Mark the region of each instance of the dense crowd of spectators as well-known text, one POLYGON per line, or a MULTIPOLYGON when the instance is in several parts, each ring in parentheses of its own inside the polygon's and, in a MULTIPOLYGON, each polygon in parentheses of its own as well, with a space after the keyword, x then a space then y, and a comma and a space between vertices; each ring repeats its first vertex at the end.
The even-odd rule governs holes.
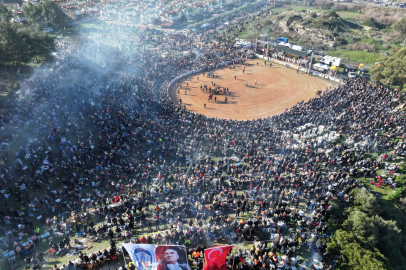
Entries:
POLYGON ((185 41, 189 50, 198 49, 205 55, 196 59, 195 55, 165 56, 157 55, 148 50, 127 54, 117 49, 94 43, 62 50, 54 64, 22 85, 21 94, 7 103, 8 115, 1 119, 2 165, 0 188, 4 203, 0 209, 2 234, 8 235, 1 242, 1 250, 10 250, 35 265, 42 265, 43 254, 33 251, 42 233, 35 224, 46 224, 57 233, 66 231, 94 239, 110 238, 110 248, 93 254, 84 254, 88 247, 66 235, 59 241, 49 243, 51 250, 60 254, 78 254, 80 262, 70 264, 71 270, 87 263, 97 263, 117 257, 117 237, 136 243, 160 243, 186 245, 194 266, 201 267, 200 258, 194 258, 193 254, 222 241, 231 244, 256 241, 251 251, 238 250, 230 259, 229 267, 248 269, 267 269, 294 264, 298 254, 310 250, 329 258, 322 240, 332 233, 327 225, 332 210, 331 199, 336 196, 344 205, 351 201, 350 190, 360 185, 353 177, 357 175, 378 177, 375 173, 391 156, 404 154, 405 149, 404 134, 405 122, 402 110, 393 110, 403 102, 404 93, 378 83, 370 83, 362 78, 346 80, 337 87, 305 102, 300 102, 283 113, 269 118, 246 121, 211 118, 188 111, 170 100, 167 91, 168 83, 179 74, 203 67, 213 67, 222 62, 244 56, 230 47, 220 48, 193 43, 194 35, 172 44, 176 51, 185 41), (366 158, 365 153, 381 152, 378 159, 366 158), (26 234, 33 238, 23 247, 26 234), (400 136, 396 146, 392 139, 400 136))

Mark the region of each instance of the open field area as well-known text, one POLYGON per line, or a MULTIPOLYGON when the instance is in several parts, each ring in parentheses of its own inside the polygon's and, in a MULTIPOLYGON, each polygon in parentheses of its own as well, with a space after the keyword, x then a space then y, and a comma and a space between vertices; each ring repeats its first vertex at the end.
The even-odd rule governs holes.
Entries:
POLYGON ((317 90, 325 90, 326 88, 334 85, 331 81, 323 80, 318 77, 309 76, 302 72, 297 73, 296 70, 284 67, 279 65, 265 66, 263 60, 258 60, 259 65, 257 67, 257 60, 249 60, 243 74, 244 65, 236 65, 235 69, 224 68, 214 71, 215 77, 208 77, 201 74, 189 77, 185 80, 172 87, 170 96, 178 102, 182 98, 182 103, 187 109, 196 113, 200 113, 210 117, 214 117, 237 120, 248 120, 268 117, 281 113, 286 110, 287 106, 291 107, 302 101, 306 101, 315 96, 317 90), (228 101, 226 104, 224 95, 215 95, 217 102, 214 101, 208 102, 209 93, 201 90, 200 86, 206 85, 214 88, 211 82, 217 86, 228 88, 231 93, 228 97, 228 101), (252 87, 244 86, 244 82, 250 83, 252 87))

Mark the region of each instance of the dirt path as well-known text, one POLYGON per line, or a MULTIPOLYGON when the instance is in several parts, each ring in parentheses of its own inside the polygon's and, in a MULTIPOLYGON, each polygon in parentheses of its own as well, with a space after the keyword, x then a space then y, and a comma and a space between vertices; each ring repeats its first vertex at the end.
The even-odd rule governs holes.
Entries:
POLYGON ((310 76, 302 72, 296 73, 296 70, 277 65, 269 66, 269 61, 265 67, 263 60, 258 60, 260 66, 256 66, 257 60, 248 60, 245 70, 243 74, 243 65, 237 65, 235 69, 223 68, 215 71, 215 78, 208 78, 202 74, 197 74, 186 78, 173 86, 169 92, 171 98, 179 105, 179 99, 182 99, 182 103, 188 110, 211 117, 240 120, 249 120, 268 117, 281 113, 285 110, 287 106, 291 107, 303 100, 306 101, 315 96, 317 90, 324 90, 328 87, 334 87, 336 83, 316 77, 310 76), (217 101, 208 102, 208 93, 200 90, 200 85, 207 85, 212 87, 212 82, 221 87, 228 87, 231 93, 226 104, 223 95, 216 95, 217 101), (244 86, 244 81, 252 84, 251 87, 244 86), (206 109, 203 107, 206 103, 206 109))

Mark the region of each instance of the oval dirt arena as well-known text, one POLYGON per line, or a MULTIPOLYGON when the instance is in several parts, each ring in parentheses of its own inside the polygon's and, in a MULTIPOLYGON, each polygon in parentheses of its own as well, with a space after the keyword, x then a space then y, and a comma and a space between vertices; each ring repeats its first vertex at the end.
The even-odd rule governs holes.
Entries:
POLYGON ((214 117, 237 120, 249 120, 268 117, 281 113, 285 110, 287 106, 291 107, 303 100, 306 101, 315 96, 318 90, 324 90, 328 87, 336 87, 336 83, 313 76, 279 65, 273 64, 270 68, 268 60, 265 67, 264 60, 258 58, 258 67, 256 60, 247 61, 245 68, 245 72, 243 74, 244 65, 236 65, 235 69, 223 68, 214 70, 215 77, 208 77, 202 73, 187 77, 172 86, 169 92, 171 99, 178 104, 180 99, 187 109, 193 112, 203 114, 210 117, 214 117), (209 93, 201 90, 200 86, 205 86, 214 88, 214 82, 216 86, 228 88, 231 93, 228 97, 228 101, 226 104, 224 95, 214 95, 212 101, 208 101, 209 93), (244 82, 251 83, 251 87, 244 86, 244 82), (218 102, 213 101, 215 96, 218 102))

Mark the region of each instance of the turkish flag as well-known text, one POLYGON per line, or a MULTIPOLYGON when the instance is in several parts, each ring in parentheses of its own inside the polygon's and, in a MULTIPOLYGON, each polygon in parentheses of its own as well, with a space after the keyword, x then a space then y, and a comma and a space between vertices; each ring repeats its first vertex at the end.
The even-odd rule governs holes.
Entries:
POLYGON ((226 259, 228 252, 234 247, 232 246, 217 246, 205 250, 204 253, 204 269, 202 270, 226 270, 226 259))

